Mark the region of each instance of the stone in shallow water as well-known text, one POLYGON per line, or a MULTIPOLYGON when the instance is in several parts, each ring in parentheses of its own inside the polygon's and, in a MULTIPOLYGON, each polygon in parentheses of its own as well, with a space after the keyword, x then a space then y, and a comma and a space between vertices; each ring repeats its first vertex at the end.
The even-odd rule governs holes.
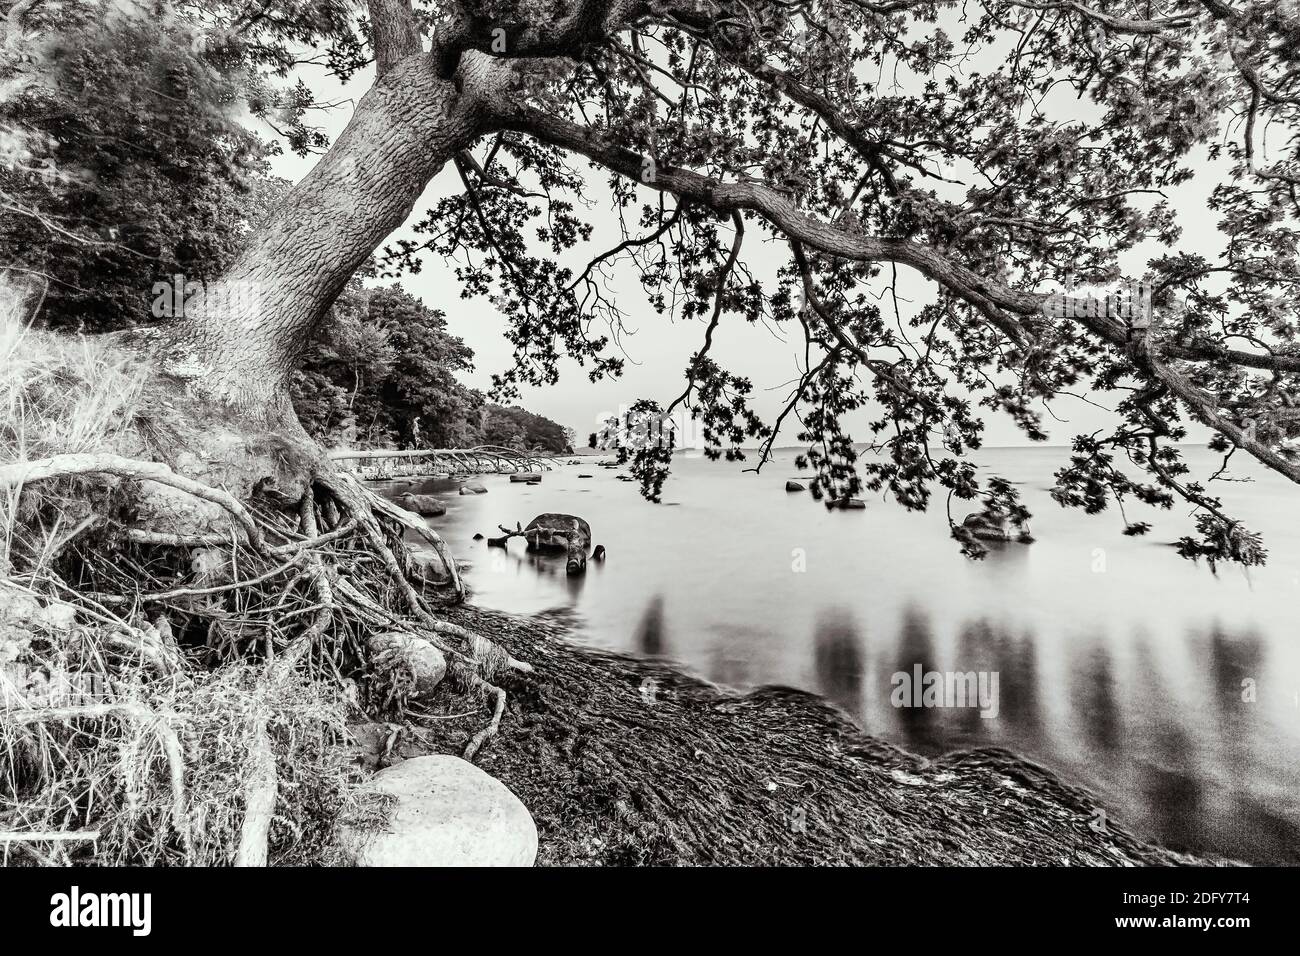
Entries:
POLYGON ((446 506, 436 497, 431 495, 416 495, 408 492, 397 497, 396 502, 400 507, 423 516, 434 517, 445 515, 447 510, 446 506))
POLYGON ((384 830, 366 832, 345 828, 340 837, 343 847, 354 855, 358 866, 531 866, 535 861, 538 843, 536 827, 530 813, 506 786, 469 762, 447 754, 413 758, 379 772, 364 785, 365 789, 392 795, 396 800, 384 830))

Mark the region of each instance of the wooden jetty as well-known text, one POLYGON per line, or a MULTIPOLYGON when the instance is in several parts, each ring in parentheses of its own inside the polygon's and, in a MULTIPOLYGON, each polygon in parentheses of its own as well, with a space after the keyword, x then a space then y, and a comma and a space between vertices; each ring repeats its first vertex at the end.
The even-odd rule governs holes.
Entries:
POLYGON ((393 450, 387 449, 358 450, 342 449, 329 452, 328 457, 342 468, 365 480, 383 480, 408 477, 426 477, 438 474, 457 476, 467 475, 540 473, 551 470, 559 464, 557 457, 533 452, 523 452, 499 446, 485 445, 464 449, 393 450))

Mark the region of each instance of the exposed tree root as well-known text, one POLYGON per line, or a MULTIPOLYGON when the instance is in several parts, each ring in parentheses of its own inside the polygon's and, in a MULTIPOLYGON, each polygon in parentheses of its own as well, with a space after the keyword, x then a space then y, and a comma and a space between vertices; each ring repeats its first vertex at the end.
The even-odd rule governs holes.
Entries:
POLYGON ((501 688, 488 683, 477 677, 472 677, 473 685, 491 694, 495 700, 492 720, 474 736, 466 747, 462 755, 465 760, 472 760, 484 743, 498 732, 507 701, 506 692, 501 688))
POLYGON ((129 479, 152 481, 220 506, 240 525, 251 547, 259 553, 266 553, 266 544, 261 531, 248 508, 228 493, 175 473, 164 463, 142 461, 109 454, 66 454, 35 461, 24 461, 0 467, 0 487, 20 487, 24 484, 48 479, 98 473, 129 479))
POLYGON ((464 599, 464 586, 454 561, 442 538, 423 521, 365 488, 352 476, 341 472, 318 477, 317 484, 326 491, 341 510, 361 526, 363 533, 377 535, 381 548, 383 536, 378 520, 381 516, 398 524, 402 529, 414 531, 430 545, 442 561, 449 574, 455 600, 459 601, 464 599))
POLYGON ((266 728, 266 718, 262 715, 253 734, 253 745, 248 756, 248 774, 250 782, 245 795, 245 816, 235 863, 236 867, 261 867, 267 864, 269 835, 274 812, 278 785, 276 775, 275 762, 266 728))
MULTIPOLYGON (((141 483, 124 487, 148 498, 151 481, 215 505, 231 519, 228 531, 190 534, 124 524, 120 516, 97 515, 63 544, 57 562, 19 561, 7 576, 30 594, 69 605, 106 634, 104 647, 126 660, 137 658, 161 677, 233 660, 260 662, 264 669, 248 720, 248 752, 243 759, 243 820, 234 863, 246 866, 265 865, 279 790, 265 704, 305 661, 307 674, 345 689, 356 679, 364 686, 372 671, 365 637, 377 628, 398 628, 423 637, 446 655, 460 686, 477 699, 492 701, 491 719, 464 746, 465 759, 472 759, 499 731, 507 703, 506 692, 492 680, 499 671, 533 669, 481 635, 438 617, 425 594, 426 581, 415 576, 402 532, 413 531, 435 551, 448 571, 445 601, 460 602, 464 587, 445 542, 423 523, 370 492, 350 476, 332 473, 318 476, 294 515, 271 502, 240 502, 227 493, 176 474, 163 464, 97 454, 69 455, 0 467, 0 487, 40 496, 39 482, 104 475, 141 483)), ((109 705, 2 714, 6 723, 125 717, 157 733, 172 768, 174 788, 173 825, 188 856, 189 838, 184 800, 184 755, 177 733, 145 706, 109 705)))

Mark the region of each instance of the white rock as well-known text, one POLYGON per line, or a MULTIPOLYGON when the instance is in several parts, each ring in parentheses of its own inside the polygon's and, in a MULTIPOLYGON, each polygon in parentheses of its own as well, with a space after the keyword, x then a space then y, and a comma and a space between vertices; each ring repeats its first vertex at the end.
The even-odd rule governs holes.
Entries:
POLYGON ((447 664, 444 654, 426 640, 411 634, 393 631, 371 635, 366 641, 372 657, 395 655, 410 669, 415 681, 415 696, 421 698, 431 696, 447 673, 447 664))
POLYGON ((191 568, 197 586, 204 587, 227 584, 233 581, 231 563, 227 554, 215 548, 198 548, 191 553, 191 568))
POLYGON ((58 603, 50 603, 43 610, 41 616, 41 622, 45 624, 47 628, 58 631, 68 631, 76 625, 76 608, 70 604, 58 603))
POLYGON ((0 581, 0 618, 17 624, 34 622, 39 616, 42 609, 36 598, 7 584, 7 582, 0 581))
POLYGON ((384 831, 358 831, 346 827, 339 838, 344 848, 354 855, 358 866, 533 866, 539 841, 532 815, 505 785, 467 761, 446 754, 412 758, 377 773, 363 788, 397 797, 384 831))

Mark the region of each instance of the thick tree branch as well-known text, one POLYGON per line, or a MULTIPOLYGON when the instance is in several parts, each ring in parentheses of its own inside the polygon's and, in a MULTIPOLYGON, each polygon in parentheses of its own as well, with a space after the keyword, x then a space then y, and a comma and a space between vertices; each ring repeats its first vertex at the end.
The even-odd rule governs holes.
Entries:
POLYGON ((1039 317, 1045 295, 1018 291, 949 260, 940 250, 911 241, 872 237, 824 222, 801 209, 782 192, 758 181, 728 182, 682 168, 657 164, 653 158, 610 142, 594 131, 519 103, 499 105, 499 119, 506 128, 529 135, 541 141, 583 155, 621 175, 728 215, 737 210, 756 212, 786 236, 822 252, 852 261, 888 261, 910 266, 950 290, 991 317, 997 316, 1006 331, 1022 344, 1029 337, 1026 329, 1011 316, 1039 317))
POLYGON ((1193 24, 1196 16, 1190 12, 1178 13, 1165 17, 1142 20, 1113 15, 1071 0, 1038 3, 1031 0, 1009 0, 1014 6, 1041 11, 1059 11, 1074 12, 1114 33, 1151 36, 1160 34, 1170 30, 1185 29, 1193 24))
POLYGON ((394 64, 422 49, 419 27, 411 8, 410 0, 367 0, 375 55, 376 70, 379 77, 383 77, 394 64))
POLYGON ((455 72, 462 54, 469 50, 518 59, 573 57, 588 45, 599 43, 640 15, 645 7, 643 0, 572 0, 568 13, 547 18, 511 20, 496 16, 485 16, 461 4, 452 25, 435 40, 434 53, 442 76, 449 77, 455 72))

